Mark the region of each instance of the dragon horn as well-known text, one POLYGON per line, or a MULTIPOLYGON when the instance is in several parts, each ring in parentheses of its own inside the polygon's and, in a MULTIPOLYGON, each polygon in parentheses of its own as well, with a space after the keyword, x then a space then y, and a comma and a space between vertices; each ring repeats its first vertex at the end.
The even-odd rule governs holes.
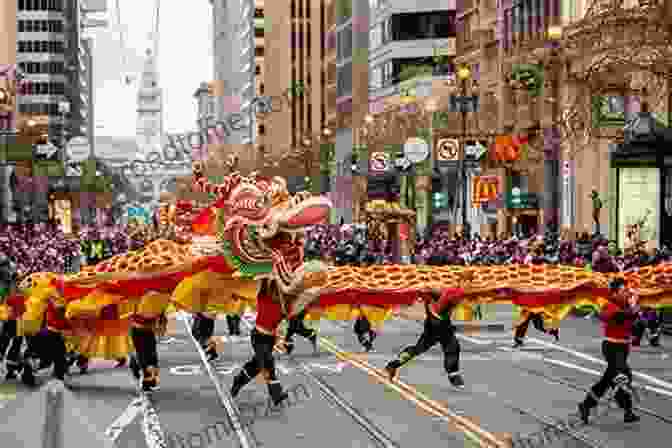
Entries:
POLYGON ((241 181, 240 173, 236 172, 224 177, 222 184, 214 184, 207 180, 204 174, 204 167, 201 161, 193 164, 193 176, 192 189, 197 192, 203 192, 213 194, 219 199, 227 200, 230 193, 241 181))

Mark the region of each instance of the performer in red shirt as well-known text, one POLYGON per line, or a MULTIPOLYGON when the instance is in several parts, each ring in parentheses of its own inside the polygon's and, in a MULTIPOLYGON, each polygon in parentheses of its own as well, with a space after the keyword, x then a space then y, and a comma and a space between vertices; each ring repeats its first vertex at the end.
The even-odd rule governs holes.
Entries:
MULTIPOLYGON (((415 345, 407 347, 401 352, 399 356, 388 363, 385 368, 392 382, 398 375, 398 369, 419 355, 425 352, 440 342, 444 355, 444 368, 448 374, 449 380, 454 387, 464 388, 464 381, 459 370, 460 345, 455 335, 455 329, 451 320, 451 315, 459 301, 466 294, 463 288, 444 289, 440 295, 434 292, 423 294, 425 302, 426 317, 422 334, 415 345)), ((468 283, 472 278, 470 273, 465 273, 462 280, 468 283)))
POLYGON ((631 294, 625 287, 625 281, 621 278, 612 280, 609 286, 609 302, 603 307, 601 318, 604 323, 604 329, 605 339, 602 344, 602 352, 607 362, 607 368, 602 377, 591 389, 583 402, 578 405, 580 414, 584 423, 588 424, 591 409, 597 406, 599 400, 609 388, 615 389, 615 398, 620 407, 625 411, 625 423, 637 422, 640 418, 633 413, 632 386, 632 373, 627 361, 629 355, 633 324, 637 318, 639 309, 637 297, 631 294))
MULTIPOLYGON (((5 303, 9 306, 10 314, 9 318, 3 325, 0 335, 0 361, 6 354, 7 366, 6 380, 11 380, 16 379, 21 370, 25 372, 21 358, 21 350, 23 342, 23 336, 17 335, 17 320, 22 316, 25 311, 25 297, 19 294, 12 293, 5 299, 5 303), (8 345, 10 349, 7 351, 8 345)), ((33 377, 27 379, 28 374, 21 376, 28 383, 34 383, 33 377)))
POLYGON ((243 367, 241 371, 234 379, 231 391, 231 396, 236 397, 242 388, 260 373, 263 374, 268 386, 269 395, 276 406, 288 398, 288 394, 283 389, 277 378, 273 353, 274 348, 277 341, 277 332, 280 322, 288 316, 279 300, 280 296, 277 285, 271 280, 263 279, 257 301, 257 318, 255 328, 252 332, 251 339, 254 355, 243 367))

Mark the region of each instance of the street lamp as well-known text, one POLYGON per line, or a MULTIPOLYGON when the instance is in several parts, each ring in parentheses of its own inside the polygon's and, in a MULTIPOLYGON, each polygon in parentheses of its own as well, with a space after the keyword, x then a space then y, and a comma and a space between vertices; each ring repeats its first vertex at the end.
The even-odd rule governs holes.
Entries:
POLYGON ((552 74, 551 87, 552 108, 551 113, 552 120, 550 129, 546 133, 544 139, 549 141, 545 142, 544 179, 546 197, 544 215, 545 227, 555 232, 559 230, 561 205, 560 194, 560 137, 557 123, 560 119, 560 79, 562 68, 560 60, 560 44, 563 34, 563 27, 558 25, 551 25, 547 31, 547 38, 552 44, 548 60, 549 70, 552 74))
POLYGON ((467 190, 467 179, 465 141, 466 143, 467 131, 466 123, 467 115, 467 110, 464 101, 466 100, 467 92, 467 82, 471 76, 471 70, 466 66, 461 66, 457 72, 457 76, 460 81, 461 94, 463 101, 460 105, 461 112, 462 134, 462 154, 461 167, 462 189, 462 216, 463 234, 466 239, 470 233, 469 223, 467 221, 467 207, 468 203, 467 190))

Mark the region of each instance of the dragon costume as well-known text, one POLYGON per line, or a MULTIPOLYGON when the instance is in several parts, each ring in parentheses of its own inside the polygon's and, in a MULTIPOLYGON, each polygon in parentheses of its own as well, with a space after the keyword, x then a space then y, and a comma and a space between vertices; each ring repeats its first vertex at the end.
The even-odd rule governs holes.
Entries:
POLYGON ((319 262, 303 262, 303 235, 307 226, 321 223, 327 218, 331 204, 327 198, 306 193, 289 194, 284 179, 234 173, 217 185, 206 181, 202 165, 194 164, 193 189, 215 195, 216 202, 193 221, 210 229, 185 244, 164 240, 153 241, 141 250, 116 256, 73 275, 35 274, 30 278, 40 280, 26 289, 27 310, 23 318, 27 325, 43 312, 49 299, 65 309, 65 318, 71 322, 74 334, 122 336, 127 325, 155 330, 159 318, 172 308, 193 312, 239 312, 242 306, 255 306, 260 279, 275 281, 286 317, 292 317, 305 310, 308 319, 326 318, 351 320, 363 312, 374 325, 387 319, 394 308, 416 305, 419 293, 459 287, 464 271, 470 271, 470 293, 458 299, 464 307, 477 303, 512 303, 526 310, 541 310, 549 321, 558 322, 576 305, 596 302, 607 296, 605 288, 612 277, 622 275, 640 296, 642 305, 655 306, 672 303, 672 265, 666 264, 643 268, 624 274, 601 274, 574 267, 553 265, 516 265, 473 267, 449 266, 391 265, 329 267, 319 262))

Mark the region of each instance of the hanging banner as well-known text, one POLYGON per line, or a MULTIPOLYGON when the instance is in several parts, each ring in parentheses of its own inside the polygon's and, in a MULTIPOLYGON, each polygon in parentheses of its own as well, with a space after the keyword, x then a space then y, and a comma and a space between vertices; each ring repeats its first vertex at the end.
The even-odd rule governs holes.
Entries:
POLYGON ((527 147, 529 139, 527 136, 520 136, 505 135, 501 136, 497 136, 495 139, 494 147, 491 153, 492 160, 499 162, 514 162, 525 158, 527 151, 527 147))
POLYGON ((400 223, 399 226, 399 239, 402 241, 407 241, 409 238, 410 231, 409 230, 409 225, 406 223, 400 223))
POLYGON ((473 178, 472 191, 473 192, 472 199, 473 207, 478 207, 487 203, 497 201, 502 191, 502 184, 500 176, 476 176, 473 178))

